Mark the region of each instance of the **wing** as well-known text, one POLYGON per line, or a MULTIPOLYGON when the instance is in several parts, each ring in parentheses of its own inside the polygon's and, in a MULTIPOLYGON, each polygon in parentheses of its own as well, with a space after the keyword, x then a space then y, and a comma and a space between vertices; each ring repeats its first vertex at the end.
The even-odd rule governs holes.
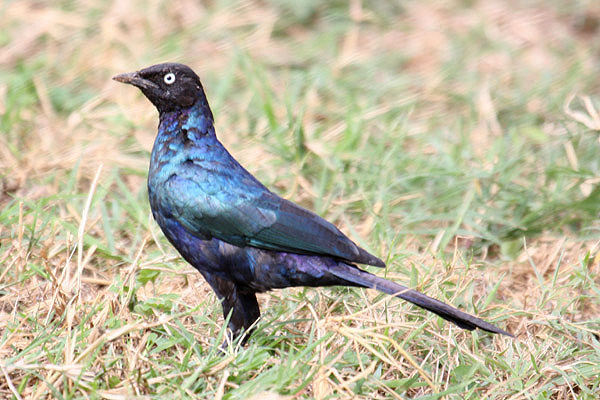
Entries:
POLYGON ((269 191, 244 170, 247 175, 231 174, 215 179, 214 170, 210 178, 199 180, 197 176, 191 177, 172 175, 162 189, 161 203, 169 208, 172 214, 190 233, 201 236, 208 235, 238 246, 252 246, 266 249, 296 253, 332 256, 351 262, 384 267, 383 261, 356 245, 336 227, 319 216, 276 195, 269 191))

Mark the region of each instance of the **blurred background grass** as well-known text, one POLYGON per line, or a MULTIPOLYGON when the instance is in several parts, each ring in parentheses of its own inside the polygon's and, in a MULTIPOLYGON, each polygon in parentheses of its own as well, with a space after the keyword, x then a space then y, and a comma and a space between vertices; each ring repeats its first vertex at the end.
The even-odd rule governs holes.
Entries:
POLYGON ((595 398, 600 385, 599 300, 600 175, 598 97, 600 3, 589 1, 315 1, 84 1, 45 2, 21 0, 0 5, 0 343, 1 364, 0 396, 8 398, 130 398, 134 396, 197 398, 339 398, 595 398), (157 125, 156 111, 137 91, 110 81, 111 76, 168 60, 187 63, 201 76, 216 119, 218 137, 247 168, 273 190, 331 220, 363 246, 389 262, 385 275, 492 321, 518 335, 519 341, 465 332, 397 300, 369 291, 341 288, 284 290, 260 296, 264 317, 246 348, 232 347, 225 357, 216 350, 222 334, 219 304, 198 274, 178 258, 151 220, 145 186, 148 158, 157 125))

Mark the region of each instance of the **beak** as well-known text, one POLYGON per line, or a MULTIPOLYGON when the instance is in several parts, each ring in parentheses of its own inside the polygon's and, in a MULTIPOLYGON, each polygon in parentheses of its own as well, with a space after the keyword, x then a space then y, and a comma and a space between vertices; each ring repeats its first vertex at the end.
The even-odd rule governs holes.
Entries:
POLYGON ((140 88, 145 89, 156 89, 159 87, 154 82, 145 79, 140 76, 139 72, 133 72, 129 73, 125 73, 114 76, 112 79, 119 82, 133 85, 140 88))

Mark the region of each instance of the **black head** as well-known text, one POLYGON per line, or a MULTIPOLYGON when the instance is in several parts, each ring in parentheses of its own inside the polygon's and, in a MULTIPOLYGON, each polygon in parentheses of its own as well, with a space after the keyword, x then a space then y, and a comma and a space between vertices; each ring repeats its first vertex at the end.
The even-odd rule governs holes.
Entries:
POLYGON ((203 89, 199 78, 193 70, 186 65, 175 63, 164 63, 151 66, 135 72, 121 74, 113 77, 114 80, 124 83, 131 84, 141 89, 145 96, 153 103, 160 113, 174 111, 191 107, 195 103, 199 100, 206 101, 203 89))

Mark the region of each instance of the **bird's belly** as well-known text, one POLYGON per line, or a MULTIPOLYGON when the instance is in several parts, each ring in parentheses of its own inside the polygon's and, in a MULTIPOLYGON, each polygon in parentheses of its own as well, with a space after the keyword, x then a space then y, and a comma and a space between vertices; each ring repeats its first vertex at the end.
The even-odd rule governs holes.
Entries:
POLYGON ((170 242, 184 258, 189 263, 201 272, 208 272, 224 279, 237 282, 253 282, 253 277, 252 264, 243 249, 214 238, 200 238, 190 233, 177 221, 173 218, 155 214, 155 218, 162 231, 170 242))

